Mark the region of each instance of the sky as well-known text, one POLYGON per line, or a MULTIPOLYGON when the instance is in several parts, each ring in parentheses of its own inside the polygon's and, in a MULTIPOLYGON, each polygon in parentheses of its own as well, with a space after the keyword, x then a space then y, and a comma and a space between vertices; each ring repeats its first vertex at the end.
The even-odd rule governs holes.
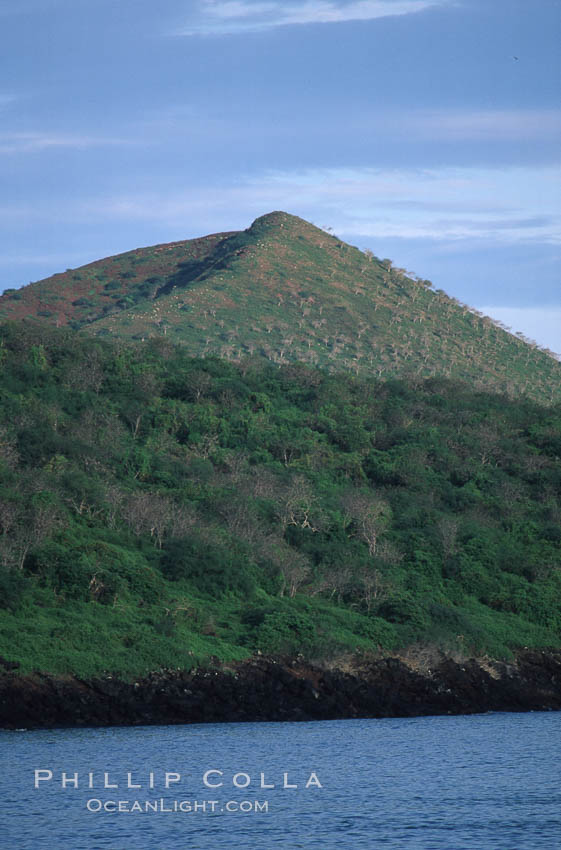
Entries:
POLYGON ((561 0, 210 0, 2 0, 0 11, 0 291, 136 247, 248 227, 257 216, 281 209, 333 230, 341 238, 428 279, 449 294, 486 312, 557 352, 561 352, 561 50, 561 0))

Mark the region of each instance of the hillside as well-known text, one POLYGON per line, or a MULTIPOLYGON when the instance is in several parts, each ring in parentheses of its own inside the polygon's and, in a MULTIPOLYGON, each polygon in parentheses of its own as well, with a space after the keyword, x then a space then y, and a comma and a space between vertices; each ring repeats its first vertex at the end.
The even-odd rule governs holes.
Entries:
POLYGON ((189 357, 187 349, 160 337, 141 345, 91 337, 32 323, 0 325, 0 655, 25 672, 36 670, 92 676, 106 670, 134 677, 161 667, 189 669, 214 657, 227 661, 263 654, 302 653, 307 659, 337 659, 349 652, 374 655, 420 644, 465 656, 486 653, 499 658, 521 647, 559 647, 561 632, 561 409, 476 391, 469 386, 444 379, 384 380, 331 374, 301 365, 241 364, 189 357))
POLYGON ((226 360, 259 359, 280 365, 296 361, 336 371, 387 378, 396 375, 421 378, 440 375, 511 395, 524 394, 547 403, 561 399, 561 364, 548 353, 519 338, 439 290, 433 292, 430 282, 412 278, 386 260, 376 259, 296 217, 278 211, 257 219, 248 230, 140 249, 59 274, 0 297, 0 319, 31 319, 57 326, 67 325, 94 335, 141 340, 162 337, 185 345, 189 354, 199 357, 216 356, 226 360))

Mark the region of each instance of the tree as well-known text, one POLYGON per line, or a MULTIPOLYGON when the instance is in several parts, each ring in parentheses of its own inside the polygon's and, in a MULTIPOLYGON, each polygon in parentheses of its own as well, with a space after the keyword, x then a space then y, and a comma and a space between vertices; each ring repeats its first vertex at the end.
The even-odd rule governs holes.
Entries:
POLYGON ((279 594, 282 598, 288 590, 288 597, 293 598, 301 586, 311 574, 311 568, 308 559, 301 553, 291 547, 281 538, 274 535, 262 537, 257 549, 260 558, 281 574, 281 583, 279 594))
POLYGON ((4 463, 7 467, 12 469, 17 467, 19 457, 16 446, 15 440, 10 436, 5 428, 0 427, 0 463, 4 463))
POLYGON ((314 509, 317 505, 318 497, 313 491, 310 482, 303 477, 298 475, 293 478, 288 486, 281 495, 277 504, 276 515, 280 522, 283 535, 290 525, 315 532, 319 531, 319 515, 314 515, 314 509))
POLYGON ((372 558, 376 554, 379 536, 384 532, 391 520, 391 509, 387 501, 376 495, 356 490, 346 492, 341 501, 346 517, 346 524, 352 526, 354 535, 359 537, 368 547, 369 554, 372 558))
POLYGON ((380 570, 370 565, 363 565, 359 571, 357 576, 359 584, 361 596, 366 605, 367 611, 370 612, 374 603, 379 603, 388 596, 388 586, 380 570))
POLYGON ((30 498, 28 493, 25 502, 21 503, 0 500, 0 561, 6 567, 22 570, 27 556, 30 551, 66 524, 65 518, 50 493, 42 493, 30 498))
POLYGON ((457 550, 457 540, 459 527, 459 523, 457 519, 453 517, 444 517, 438 521, 437 527, 445 561, 447 561, 457 550))

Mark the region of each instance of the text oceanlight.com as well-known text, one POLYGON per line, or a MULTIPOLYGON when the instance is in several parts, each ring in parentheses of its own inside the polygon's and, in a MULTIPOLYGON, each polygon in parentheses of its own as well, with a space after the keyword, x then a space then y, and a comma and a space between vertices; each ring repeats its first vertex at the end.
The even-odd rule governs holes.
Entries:
POLYGON ((269 809, 269 801, 247 800, 229 800, 225 802, 218 800, 169 800, 162 798, 151 800, 102 800, 97 798, 87 799, 85 806, 89 812, 94 813, 104 812, 109 813, 172 813, 195 814, 235 813, 267 813, 269 809))

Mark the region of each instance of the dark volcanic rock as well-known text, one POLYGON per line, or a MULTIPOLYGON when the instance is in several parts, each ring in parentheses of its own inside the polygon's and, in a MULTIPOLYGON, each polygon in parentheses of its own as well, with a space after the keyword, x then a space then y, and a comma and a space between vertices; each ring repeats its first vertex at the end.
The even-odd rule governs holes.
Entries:
POLYGON ((383 658, 357 667, 352 673, 310 666, 299 660, 280 660, 256 658, 228 667, 190 672, 160 670, 132 683, 109 676, 89 680, 38 673, 21 677, 2 659, 5 672, 0 673, 0 728, 24 728, 248 721, 303 720, 368 717, 399 717, 496 711, 555 710, 561 709, 561 653, 525 650, 512 663, 490 662, 484 665, 473 659, 462 663, 443 657, 432 669, 416 670, 399 658, 383 658))

